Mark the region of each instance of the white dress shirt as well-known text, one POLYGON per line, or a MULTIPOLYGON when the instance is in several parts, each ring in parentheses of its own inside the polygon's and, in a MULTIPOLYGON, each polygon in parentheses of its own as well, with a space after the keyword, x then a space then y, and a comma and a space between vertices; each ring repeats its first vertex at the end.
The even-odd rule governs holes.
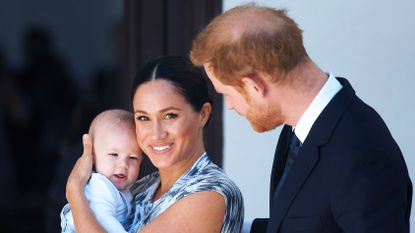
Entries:
POLYGON ((296 135, 303 144, 308 135, 314 123, 318 117, 331 100, 340 90, 343 87, 333 74, 328 74, 329 78, 303 114, 298 121, 296 126, 294 126, 296 135))

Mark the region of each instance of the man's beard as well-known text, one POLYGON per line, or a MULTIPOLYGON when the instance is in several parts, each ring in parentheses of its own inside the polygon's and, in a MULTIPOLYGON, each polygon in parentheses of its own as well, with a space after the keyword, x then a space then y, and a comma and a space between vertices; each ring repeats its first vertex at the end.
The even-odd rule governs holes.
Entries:
POLYGON ((283 124, 284 123, 281 117, 281 113, 279 109, 271 108, 262 104, 256 104, 252 103, 251 99, 247 99, 248 104, 249 108, 247 112, 246 118, 250 123, 253 129, 258 132, 263 132, 271 130, 283 124))

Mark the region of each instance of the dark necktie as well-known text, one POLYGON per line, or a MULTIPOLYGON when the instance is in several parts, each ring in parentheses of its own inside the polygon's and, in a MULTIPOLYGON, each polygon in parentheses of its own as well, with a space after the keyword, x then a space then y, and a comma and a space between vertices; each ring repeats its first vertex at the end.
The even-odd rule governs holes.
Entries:
POLYGON ((287 157, 285 165, 284 171, 279 182, 275 192, 274 195, 277 195, 278 191, 279 192, 285 181, 289 171, 293 165, 298 154, 301 148, 301 143, 297 136, 296 136, 294 132, 291 135, 290 142, 289 151, 288 149, 287 157))

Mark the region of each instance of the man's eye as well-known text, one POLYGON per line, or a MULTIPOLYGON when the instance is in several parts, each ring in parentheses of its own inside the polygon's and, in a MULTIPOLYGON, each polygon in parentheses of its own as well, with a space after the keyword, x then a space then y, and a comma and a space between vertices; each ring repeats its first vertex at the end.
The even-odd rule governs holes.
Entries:
POLYGON ((141 121, 147 121, 150 119, 146 116, 138 116, 137 115, 136 120, 141 121))
POLYGON ((169 113, 165 115, 165 119, 173 119, 177 118, 178 115, 177 114, 169 113))

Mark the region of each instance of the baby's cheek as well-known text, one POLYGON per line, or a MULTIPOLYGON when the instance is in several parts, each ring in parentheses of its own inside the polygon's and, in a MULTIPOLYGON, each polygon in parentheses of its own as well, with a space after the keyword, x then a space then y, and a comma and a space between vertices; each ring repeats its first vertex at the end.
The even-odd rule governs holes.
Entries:
POLYGON ((136 163, 132 165, 133 167, 133 174, 135 180, 137 178, 140 171, 141 161, 137 161, 136 163))

